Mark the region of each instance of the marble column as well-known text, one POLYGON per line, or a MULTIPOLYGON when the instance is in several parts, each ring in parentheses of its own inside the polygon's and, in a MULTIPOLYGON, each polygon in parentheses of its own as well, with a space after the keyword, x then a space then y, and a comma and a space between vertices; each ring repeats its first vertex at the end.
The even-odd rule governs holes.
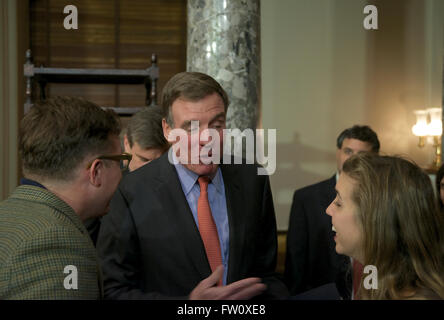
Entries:
POLYGON ((227 114, 227 128, 239 128, 242 132, 246 128, 256 129, 260 108, 259 104, 260 100, 260 0, 188 0, 188 32, 187 55, 187 71, 198 71, 208 74, 216 79, 228 93, 230 100, 230 104, 227 114))

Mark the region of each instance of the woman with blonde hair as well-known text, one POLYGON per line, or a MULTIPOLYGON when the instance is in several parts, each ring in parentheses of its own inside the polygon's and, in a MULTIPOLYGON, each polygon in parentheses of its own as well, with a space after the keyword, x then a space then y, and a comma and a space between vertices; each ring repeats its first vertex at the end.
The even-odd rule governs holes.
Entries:
POLYGON ((333 230, 337 232, 335 238, 337 252, 351 257, 366 265, 375 266, 377 271, 377 289, 365 288, 364 281, 367 274, 363 274, 357 296, 361 299, 444 299, 444 215, 440 214, 434 194, 432 184, 427 174, 416 165, 399 157, 381 156, 370 154, 357 154, 344 163, 343 170, 336 185, 337 196, 327 209, 327 214, 332 216, 333 230))

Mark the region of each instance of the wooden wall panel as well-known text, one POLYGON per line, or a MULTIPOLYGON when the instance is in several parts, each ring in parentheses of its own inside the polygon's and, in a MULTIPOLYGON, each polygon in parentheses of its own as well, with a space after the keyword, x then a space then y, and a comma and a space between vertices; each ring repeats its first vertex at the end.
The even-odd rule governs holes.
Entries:
MULTIPOLYGON (((131 0, 125 1, 125 5, 120 8, 120 31, 119 64, 121 68, 146 68, 146 60, 150 61, 151 53, 154 52, 158 54, 158 63, 160 71, 160 78, 158 83, 159 89, 159 94, 166 81, 178 72, 185 71, 186 67, 186 1, 180 0, 152 0, 148 1, 131 0)), ((139 99, 145 99, 143 95, 136 95, 131 86, 121 86, 120 91, 122 106, 126 106, 125 101, 130 106, 136 104, 139 99)))
MULTIPOLYGON (((30 0, 31 47, 34 65, 52 67, 145 69, 151 65, 151 53, 157 53, 160 72, 158 84, 158 95, 167 80, 173 75, 186 69, 186 0, 72 0, 68 2, 63 0, 30 0), (63 21, 66 15, 63 11, 64 6, 69 4, 75 5, 78 10, 79 30, 64 30, 63 21)), ((145 105, 145 90, 143 85, 104 85, 50 84, 48 90, 49 95, 75 95, 82 96, 103 106, 113 106, 132 107, 145 105)))

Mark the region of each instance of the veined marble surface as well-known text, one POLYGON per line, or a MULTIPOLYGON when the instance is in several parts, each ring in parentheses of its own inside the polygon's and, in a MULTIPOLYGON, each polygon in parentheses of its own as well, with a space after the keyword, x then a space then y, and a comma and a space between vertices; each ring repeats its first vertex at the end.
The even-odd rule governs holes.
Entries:
POLYGON ((226 91, 230 99, 230 104, 227 115, 227 127, 243 130, 247 128, 255 129, 259 112, 260 78, 260 0, 188 0, 188 34, 187 57, 187 71, 196 71, 208 74, 217 80, 226 91))

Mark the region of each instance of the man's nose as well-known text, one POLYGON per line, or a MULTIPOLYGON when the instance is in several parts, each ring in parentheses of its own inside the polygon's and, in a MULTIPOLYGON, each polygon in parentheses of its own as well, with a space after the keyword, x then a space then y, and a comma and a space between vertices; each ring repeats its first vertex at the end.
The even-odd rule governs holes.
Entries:
POLYGON ((203 146, 209 143, 211 140, 209 132, 210 131, 205 129, 207 128, 203 128, 203 129, 199 131, 199 142, 201 146, 203 146))

